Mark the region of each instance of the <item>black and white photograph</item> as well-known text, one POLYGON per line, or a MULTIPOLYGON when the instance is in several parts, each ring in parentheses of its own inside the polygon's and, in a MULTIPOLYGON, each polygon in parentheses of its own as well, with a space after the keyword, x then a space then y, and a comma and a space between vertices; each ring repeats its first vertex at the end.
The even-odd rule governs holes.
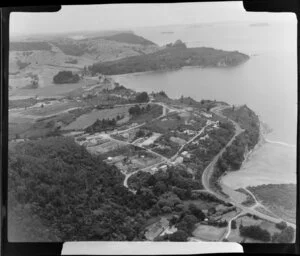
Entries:
POLYGON ((250 243, 295 243, 296 221, 297 173, 296 164, 297 122, 297 17, 292 13, 246 12, 242 1, 216 2, 76 5, 62 6, 61 10, 51 13, 14 12, 10 16, 9 46, 8 183, 8 242, 62 242, 66 241, 225 242, 250 243))

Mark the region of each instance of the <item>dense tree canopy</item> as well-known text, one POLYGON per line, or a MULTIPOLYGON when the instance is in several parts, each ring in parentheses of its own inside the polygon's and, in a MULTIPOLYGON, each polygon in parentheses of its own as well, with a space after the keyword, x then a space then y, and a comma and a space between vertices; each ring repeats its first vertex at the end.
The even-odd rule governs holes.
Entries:
POLYGON ((260 226, 256 225, 253 225, 249 226, 240 226, 239 232, 240 230, 240 235, 244 237, 248 237, 253 239, 260 240, 265 242, 269 242, 271 240, 271 236, 269 232, 266 230, 261 228, 260 226))
POLYGON ((72 71, 61 71, 53 77, 53 83, 57 84, 72 83, 77 83, 80 79, 79 75, 77 74, 73 74, 72 71))
POLYGON ((142 208, 146 209, 154 204, 152 191, 143 190, 137 195, 132 194, 122 184, 124 177, 115 167, 108 166, 98 157, 90 155, 85 148, 76 144, 71 138, 59 137, 53 137, 45 139, 20 143, 9 150, 9 212, 10 220, 9 227, 18 227, 13 239, 20 241, 51 241, 74 240, 129 240, 141 236, 140 232, 145 220, 145 214, 142 208), (31 226, 38 221, 39 225, 31 226))
POLYGON ((136 96, 136 102, 143 103, 143 102, 147 102, 149 101, 149 97, 147 92, 140 92, 142 93, 138 93, 136 96))

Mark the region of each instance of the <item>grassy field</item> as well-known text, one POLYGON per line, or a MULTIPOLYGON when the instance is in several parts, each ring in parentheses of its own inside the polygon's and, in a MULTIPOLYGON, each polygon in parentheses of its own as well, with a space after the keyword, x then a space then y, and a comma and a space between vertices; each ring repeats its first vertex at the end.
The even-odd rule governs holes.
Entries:
POLYGON ((220 228, 208 225, 203 225, 201 224, 194 230, 193 235, 193 236, 202 240, 209 241, 219 241, 223 236, 226 231, 226 228, 220 228))
POLYGON ((236 189, 236 191, 240 192, 246 195, 247 197, 247 199, 246 200, 242 202, 242 205, 248 206, 249 207, 255 204, 255 201, 251 194, 247 192, 244 188, 238 188, 240 189, 236 189))
POLYGON ((77 130, 84 129, 91 125, 98 119, 100 120, 105 119, 111 119, 115 118, 119 115, 120 116, 127 116, 129 115, 128 110, 129 107, 118 107, 111 109, 95 110, 89 113, 83 115, 79 117, 73 122, 69 125, 63 128, 65 130, 77 130))
POLYGON ((165 133, 170 130, 175 130, 180 126, 184 124, 184 120, 180 118, 177 118, 178 115, 171 114, 166 117, 160 120, 157 120, 153 122, 149 123, 147 128, 152 131, 155 132, 161 133, 165 133))
MULTIPOLYGON (((28 70, 29 73, 39 73, 39 84, 38 88, 34 89, 26 89, 22 88, 29 83, 30 79, 25 77, 25 74, 10 75, 9 80, 10 85, 13 89, 9 91, 10 98, 11 97, 21 96, 36 97, 34 96, 51 97, 65 95, 74 90, 81 88, 85 86, 90 86, 94 85, 98 83, 98 81, 91 79, 81 79, 78 83, 68 84, 63 84, 57 85, 53 84, 53 76, 57 74, 62 69, 58 67, 52 67, 44 66, 43 70, 39 69, 28 70)), ((74 71, 73 69, 70 70, 74 71)))
POLYGON ((256 197, 260 201, 265 205, 272 211, 277 215, 286 220, 295 223, 296 219, 296 199, 297 193, 295 184, 271 184, 267 185, 263 185, 254 187, 247 187, 256 197))
POLYGON ((42 116, 54 115, 58 113, 63 112, 69 109, 72 109, 77 107, 81 107, 82 104, 77 103, 79 102, 73 101, 69 101, 67 102, 57 102, 54 104, 48 105, 44 104, 43 107, 30 108, 22 112, 22 114, 27 115, 31 115, 42 116))
POLYGON ((119 149, 124 147, 124 144, 119 143, 114 141, 111 141, 104 143, 100 145, 89 147, 87 147, 87 150, 92 153, 95 154, 102 154, 107 153, 116 149, 119 149))

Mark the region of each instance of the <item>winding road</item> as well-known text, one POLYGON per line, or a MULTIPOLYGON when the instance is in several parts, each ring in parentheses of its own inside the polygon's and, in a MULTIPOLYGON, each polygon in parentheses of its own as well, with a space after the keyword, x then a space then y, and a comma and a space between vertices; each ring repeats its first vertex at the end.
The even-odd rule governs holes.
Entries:
MULTIPOLYGON (((235 134, 223 149, 217 154, 209 165, 205 169, 202 176, 202 182, 204 189, 208 192, 212 194, 221 200, 232 204, 241 209, 242 211, 230 220, 228 225, 228 229, 226 233, 225 238, 229 236, 231 229, 231 221, 236 218, 237 218, 241 215, 246 213, 250 213, 259 217, 266 220, 270 221, 274 223, 278 223, 284 221, 290 226, 292 226, 295 230, 296 225, 288 222, 284 220, 279 217, 272 217, 268 215, 258 211, 255 209, 258 205, 262 207, 273 214, 273 213, 256 200, 255 196, 251 193, 256 202, 255 206, 247 207, 238 202, 234 199, 229 197, 229 199, 215 191, 211 187, 209 182, 210 178, 213 173, 215 165, 220 157, 226 149, 226 148, 230 146, 236 137, 244 131, 237 123, 230 119, 227 119, 232 122, 235 127, 235 134)), ((212 109, 211 110, 213 113, 223 118, 227 118, 219 112, 229 106, 219 106, 212 109)))

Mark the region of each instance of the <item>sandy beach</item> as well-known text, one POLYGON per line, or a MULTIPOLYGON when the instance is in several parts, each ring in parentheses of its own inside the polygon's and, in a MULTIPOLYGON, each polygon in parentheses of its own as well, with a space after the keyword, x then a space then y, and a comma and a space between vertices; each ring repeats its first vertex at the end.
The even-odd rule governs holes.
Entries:
POLYGON ((265 184, 287 184, 291 183, 296 184, 297 181, 296 176, 296 147, 288 144, 275 141, 268 141, 266 132, 261 128, 260 140, 253 150, 248 152, 240 170, 235 172, 231 172, 221 178, 221 182, 227 186, 236 189, 241 187, 254 186, 265 184))

